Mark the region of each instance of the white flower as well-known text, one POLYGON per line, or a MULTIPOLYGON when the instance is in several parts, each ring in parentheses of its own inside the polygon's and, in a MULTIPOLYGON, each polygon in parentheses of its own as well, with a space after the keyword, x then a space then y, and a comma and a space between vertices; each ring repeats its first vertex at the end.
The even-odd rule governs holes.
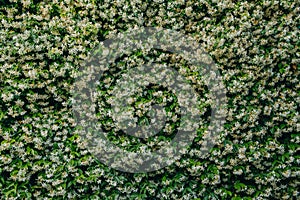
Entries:
POLYGON ((193 11, 192 7, 187 7, 185 10, 185 12, 187 16, 191 16, 192 15, 192 11, 193 11))

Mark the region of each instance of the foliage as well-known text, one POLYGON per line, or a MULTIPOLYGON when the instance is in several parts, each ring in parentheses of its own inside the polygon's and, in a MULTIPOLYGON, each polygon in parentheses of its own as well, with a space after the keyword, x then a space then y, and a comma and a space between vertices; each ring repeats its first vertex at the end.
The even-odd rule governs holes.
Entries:
MULTIPOLYGON (((0 198, 5 199, 192 199, 296 199, 299 195, 299 122, 299 65, 300 28, 299 1, 290 0, 274 1, 265 0, 253 1, 212 0, 196 1, 162 1, 120 0, 116 1, 102 0, 69 1, 1 0, 0 6, 0 198), (70 92, 81 62, 88 56, 88 52, 104 40, 135 26, 159 26, 181 31, 197 40, 210 55, 217 64, 226 85, 228 101, 228 112, 224 129, 210 155, 205 158, 198 157, 201 138, 205 131, 205 124, 187 153, 174 164, 163 169, 149 173, 131 174, 112 169, 100 162, 84 148, 78 135, 74 134, 75 124, 72 114, 72 97, 70 92)), ((139 143, 133 138, 111 132, 111 141, 132 142, 131 150, 138 151, 139 143)), ((159 90, 153 86, 145 96, 137 97, 136 104, 150 102, 150 96, 159 90)), ((174 115, 177 105, 175 96, 167 105, 168 112, 174 115)), ((161 89, 165 93, 154 101, 173 96, 165 89, 161 89)), ((206 100, 208 91, 204 89, 200 91, 202 99, 206 100)), ((130 61, 142 59, 141 53, 137 52, 130 61)), ((162 131, 160 140, 167 138, 162 131)), ((176 129, 176 119, 171 129, 176 129)), ((202 107, 209 109, 204 101, 202 107)), ((105 118, 103 124, 110 120, 105 118)))

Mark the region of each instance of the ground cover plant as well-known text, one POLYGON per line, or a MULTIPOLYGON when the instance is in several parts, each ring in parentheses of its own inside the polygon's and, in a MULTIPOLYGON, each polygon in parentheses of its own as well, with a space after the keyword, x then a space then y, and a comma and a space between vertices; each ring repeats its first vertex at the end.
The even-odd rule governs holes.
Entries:
POLYGON ((238 1, 228 0, 175 1, 109 0, 60 1, 16 0, 0 0, 0 199, 295 199, 299 198, 299 135, 300 129, 299 112, 300 2, 293 0, 281 0, 238 1), (143 140, 121 133, 114 124, 109 112, 109 90, 115 85, 123 66, 133 66, 151 59, 174 67, 196 86, 202 112, 201 125, 194 141, 187 151, 178 161, 162 169, 147 173, 128 173, 116 170, 102 163, 86 149, 81 139, 75 130, 76 124, 72 110, 72 88, 80 67, 91 51, 103 41, 127 30, 144 26, 159 27, 175 30, 194 38, 209 54, 218 68, 227 91, 227 106, 226 121, 214 147, 206 157, 201 157, 199 148, 207 129, 211 109, 208 90, 198 74, 193 73, 192 67, 181 57, 162 50, 153 50, 146 54, 142 51, 137 51, 119 59, 100 82, 97 114, 108 133, 108 139, 130 151, 143 151, 144 146, 155 149, 174 136, 174 131, 179 125, 181 116, 178 111, 178 99, 168 89, 155 84, 149 86, 146 90, 137 92, 130 103, 134 108, 139 123, 149 123, 150 119, 144 116, 152 102, 162 103, 168 115, 167 124, 154 139, 143 140))

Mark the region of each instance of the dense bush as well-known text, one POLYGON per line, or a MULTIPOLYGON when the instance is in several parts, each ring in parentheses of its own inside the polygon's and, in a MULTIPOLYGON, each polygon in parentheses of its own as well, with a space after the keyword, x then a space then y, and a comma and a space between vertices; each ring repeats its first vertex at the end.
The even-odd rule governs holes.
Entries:
MULTIPOLYGON (((5 199, 180 199, 295 199, 299 196, 299 129, 299 87, 300 5, 299 1, 287 0, 234 1, 230 0, 218 1, 214 0, 184 1, 101 0, 70 1, 2 0, 0 4, 0 153, 0 198, 5 199), (198 155, 201 138, 205 132, 205 125, 188 151, 180 160, 165 168, 153 172, 132 174, 115 170, 101 163, 85 149, 81 139, 74 131, 76 125, 72 111, 72 96, 70 92, 80 65, 89 56, 89 52, 102 41, 136 26, 158 26, 176 30, 193 37, 208 52, 217 65, 226 85, 228 102, 226 122, 224 128, 209 156, 201 159, 198 155)), ((161 89, 162 93, 155 101, 161 98, 171 99, 167 104, 170 113, 176 113, 176 99, 165 89, 154 86, 149 90, 150 96, 161 89)), ((119 136, 111 132, 111 140, 131 142, 130 150, 137 150, 140 141, 123 135, 119 136)), ((152 55, 167 63, 171 62, 169 54, 159 51, 152 55)), ((145 58, 137 52, 127 59, 128 63, 140 62, 145 58)), ((147 95, 136 98, 137 103, 150 101, 147 95)), ((168 131, 176 128, 176 114, 170 114, 175 118, 168 131)), ((200 92, 205 100, 208 91, 203 88, 200 92)))

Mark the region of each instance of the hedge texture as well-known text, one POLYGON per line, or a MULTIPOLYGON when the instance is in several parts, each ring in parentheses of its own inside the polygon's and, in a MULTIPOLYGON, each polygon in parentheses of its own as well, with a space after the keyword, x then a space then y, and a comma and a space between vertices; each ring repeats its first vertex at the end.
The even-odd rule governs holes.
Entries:
MULTIPOLYGON (((300 2, 295 0, 262 0, 256 1, 210 0, 190 1, 178 0, 174 1, 110 0, 61 1, 15 0, 0 0, 0 199, 295 199, 299 198, 299 162, 300 124, 299 120, 300 86, 299 77, 300 59, 300 2), (72 111, 72 85, 82 62, 89 56, 89 52, 103 41, 129 29, 144 26, 160 27, 176 30, 193 37, 212 57, 222 75, 227 91, 228 104, 226 122, 216 144, 207 157, 199 158, 199 148, 209 120, 209 114, 203 114, 203 126, 198 132, 198 136, 185 154, 175 163, 163 169, 148 173, 127 173, 115 170, 103 164, 85 149, 81 139, 74 131, 76 125, 72 111)), ((178 123, 178 119, 176 98, 168 90, 154 86, 143 95, 139 95, 134 100, 133 105, 146 104, 152 101, 164 101, 171 120, 157 138, 143 142, 153 148, 161 141, 169 140, 178 123), (157 99, 151 100, 152 95, 157 99)), ((141 140, 111 131, 109 139, 131 151, 140 151, 141 140)), ((197 78, 184 63, 182 59, 162 51, 149 52, 153 58, 168 64, 177 63, 185 67, 183 71, 186 77, 197 78)), ((120 61, 128 65, 134 65, 143 61, 146 57, 140 52, 136 52, 120 61)), ((209 92, 204 87, 199 89, 203 107, 209 112, 209 92)), ((117 74, 112 73, 106 75, 112 87, 117 74)), ((109 89, 103 86, 104 98, 99 100, 100 103, 107 100, 105 95, 109 89)), ((103 124, 110 125, 111 119, 103 117, 103 124)), ((141 119, 146 111, 140 109, 141 119)), ((100 117, 105 115, 99 109, 100 117)))

